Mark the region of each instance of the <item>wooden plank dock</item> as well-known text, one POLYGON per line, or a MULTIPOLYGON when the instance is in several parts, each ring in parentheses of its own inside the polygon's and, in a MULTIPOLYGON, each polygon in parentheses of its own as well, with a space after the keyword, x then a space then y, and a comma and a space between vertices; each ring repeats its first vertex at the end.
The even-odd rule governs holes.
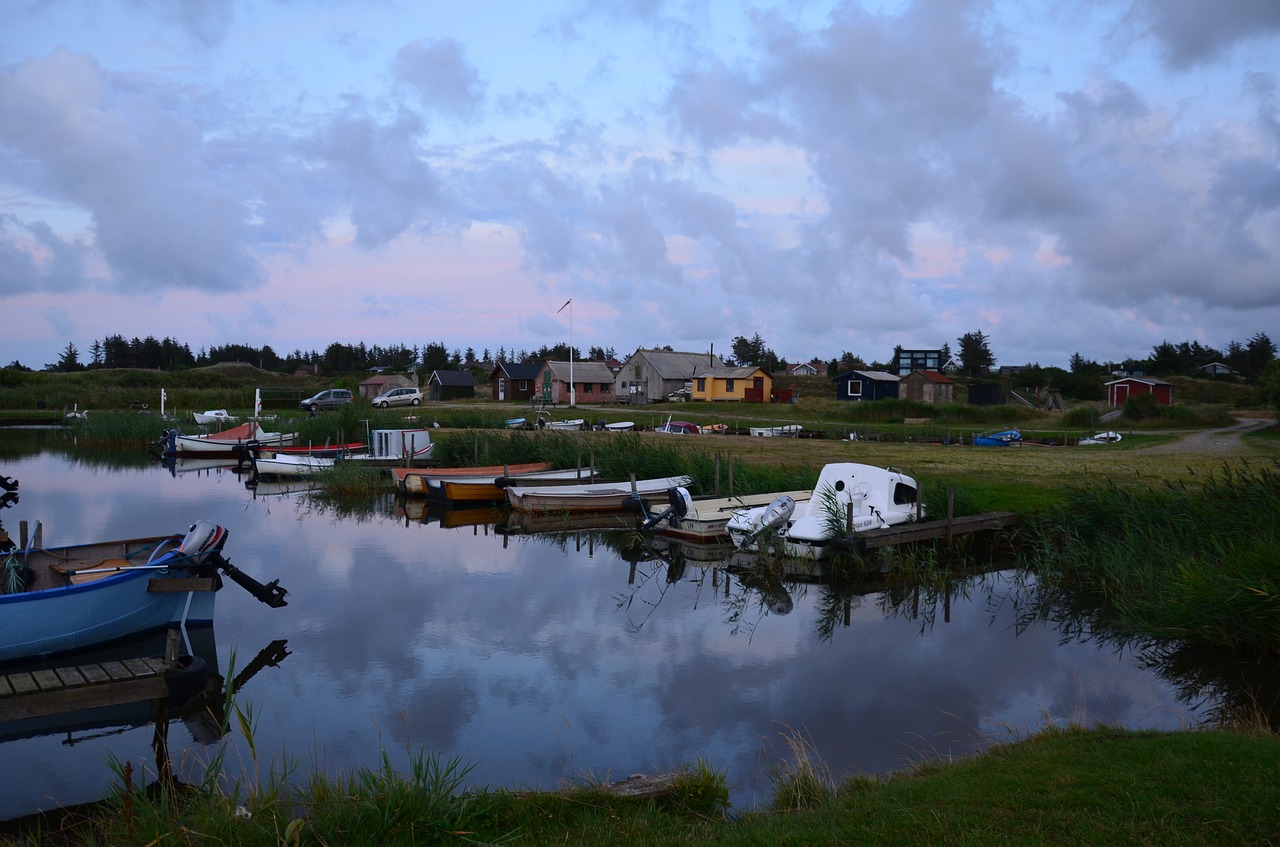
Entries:
POLYGON ((1023 515, 1011 512, 990 512, 974 515, 904 524, 857 534, 845 539, 852 549, 862 552, 883 547, 922 541, 942 540, 948 542, 956 537, 980 532, 1005 529, 1016 525, 1021 522, 1023 515))
POLYGON ((13 673, 0 676, 0 723, 97 707, 164 698, 168 696, 165 659, 146 657, 84 665, 13 673))
POLYGON ((0 675, 0 722, 8 722, 94 708, 167 698, 170 693, 166 670, 177 663, 178 632, 170 629, 166 637, 166 657, 132 657, 77 665, 12 671, 0 675))

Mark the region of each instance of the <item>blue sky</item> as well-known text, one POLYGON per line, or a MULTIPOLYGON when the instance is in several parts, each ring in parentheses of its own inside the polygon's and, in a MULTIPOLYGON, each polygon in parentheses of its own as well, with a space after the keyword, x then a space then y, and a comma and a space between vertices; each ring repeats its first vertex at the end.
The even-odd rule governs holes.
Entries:
POLYGON ((1196 340, 1219 348, 1261 332, 1280 340, 1280 5, 1271 0, 1075 0, 1071 2, 635 2, 491 3, 102 0, 12 0, 0 36, 0 310, 0 361, 39 367, 108 335, 172 337, 194 347, 234 343, 310 352, 335 341, 517 351, 570 340, 580 349, 656 346, 727 352, 734 337, 757 335, 789 362, 849 353, 884 361, 896 345, 932 348, 982 330, 1000 364, 1066 365, 1073 352, 1101 361, 1146 355, 1160 341, 1196 340))

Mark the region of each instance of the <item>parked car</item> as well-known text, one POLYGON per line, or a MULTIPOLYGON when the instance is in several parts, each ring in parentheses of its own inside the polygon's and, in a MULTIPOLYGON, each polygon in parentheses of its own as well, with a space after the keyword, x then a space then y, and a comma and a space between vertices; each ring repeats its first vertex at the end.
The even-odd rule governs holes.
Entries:
POLYGON ((409 405, 416 406, 420 405, 424 399, 422 393, 417 387, 402 387, 389 390, 380 395, 373 400, 373 405, 384 409, 393 406, 409 405))
POLYGON ((354 403, 351 390, 334 388, 322 391, 300 402, 300 408, 313 412, 321 410, 336 410, 344 404, 354 403))

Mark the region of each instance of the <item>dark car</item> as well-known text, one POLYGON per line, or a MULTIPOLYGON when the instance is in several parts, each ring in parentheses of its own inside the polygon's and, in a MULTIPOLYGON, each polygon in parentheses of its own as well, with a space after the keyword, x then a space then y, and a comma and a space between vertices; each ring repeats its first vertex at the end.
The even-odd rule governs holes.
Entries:
POLYGON ((300 408, 314 412, 321 410, 335 410, 344 404, 353 403, 353 396, 351 390, 334 388, 322 391, 300 402, 300 408))

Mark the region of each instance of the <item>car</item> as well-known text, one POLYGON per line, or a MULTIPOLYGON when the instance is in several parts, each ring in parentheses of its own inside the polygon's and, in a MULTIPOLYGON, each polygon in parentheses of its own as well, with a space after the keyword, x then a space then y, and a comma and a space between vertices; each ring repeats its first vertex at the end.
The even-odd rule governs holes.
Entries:
POLYGON ((320 392, 300 402, 300 408, 313 412, 324 410, 335 410, 346 404, 354 403, 352 392, 348 389, 331 388, 320 392))
POLYGON ((402 387, 388 390, 374 399, 373 405, 384 409, 393 406, 409 405, 416 406, 420 405, 424 399, 422 393, 417 387, 402 387))

